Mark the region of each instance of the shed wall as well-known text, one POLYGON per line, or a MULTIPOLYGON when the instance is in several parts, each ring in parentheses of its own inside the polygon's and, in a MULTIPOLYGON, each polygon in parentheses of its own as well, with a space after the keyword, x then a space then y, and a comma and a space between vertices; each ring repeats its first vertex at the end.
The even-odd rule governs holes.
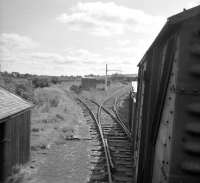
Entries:
POLYGON ((30 119, 31 111, 29 110, 12 117, 7 118, 2 122, 0 127, 1 129, 0 131, 3 132, 1 136, 1 142, 0 155, 2 155, 1 159, 0 180, 4 179, 12 174, 12 169, 17 165, 21 165, 29 161, 30 155, 30 119))

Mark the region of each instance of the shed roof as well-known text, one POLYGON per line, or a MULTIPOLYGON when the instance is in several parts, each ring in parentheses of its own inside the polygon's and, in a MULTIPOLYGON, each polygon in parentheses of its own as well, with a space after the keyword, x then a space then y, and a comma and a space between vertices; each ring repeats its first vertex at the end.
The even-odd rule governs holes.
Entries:
POLYGON ((27 109, 33 107, 33 104, 30 103, 24 100, 16 95, 1 87, 0 88, 0 120, 13 115, 17 113, 27 109))

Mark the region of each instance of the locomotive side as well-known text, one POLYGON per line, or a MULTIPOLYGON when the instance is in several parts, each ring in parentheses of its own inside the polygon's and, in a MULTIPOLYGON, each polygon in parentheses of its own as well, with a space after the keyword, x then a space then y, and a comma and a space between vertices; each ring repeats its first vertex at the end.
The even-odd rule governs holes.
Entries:
POLYGON ((169 18, 167 22, 156 39, 148 50, 139 64, 138 85, 134 121, 134 127, 133 133, 134 139, 134 157, 136 170, 135 177, 137 183, 185 183, 189 182, 194 183, 200 182, 200 6, 191 9, 169 18))

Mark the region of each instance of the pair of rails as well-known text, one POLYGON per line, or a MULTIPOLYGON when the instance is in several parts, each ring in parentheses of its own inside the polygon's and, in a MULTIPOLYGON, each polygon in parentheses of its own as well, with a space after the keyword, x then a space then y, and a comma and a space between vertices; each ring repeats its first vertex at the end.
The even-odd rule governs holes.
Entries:
MULTIPOLYGON (((109 145, 109 141, 104 133, 104 128, 102 124, 102 110, 110 116, 115 122, 119 124, 122 129, 130 141, 132 141, 132 137, 130 132, 128 128, 126 126, 123 120, 121 119, 117 109, 117 102, 119 99, 119 95, 117 96, 115 96, 116 94, 113 95, 107 98, 100 104, 97 102, 96 101, 85 98, 77 98, 78 101, 83 104, 88 111, 91 117, 94 121, 97 127, 98 132, 101 140, 105 156, 106 162, 107 171, 108 175, 108 181, 109 183, 113 183, 112 177, 112 173, 115 169, 115 165, 113 160, 109 145), (113 107, 114 114, 110 111, 104 106, 106 102, 112 98, 115 97, 113 107), (89 102, 96 105, 98 108, 96 115, 94 113, 87 103, 88 102, 89 102)), ((124 95, 124 94, 125 93, 121 94, 124 95)))

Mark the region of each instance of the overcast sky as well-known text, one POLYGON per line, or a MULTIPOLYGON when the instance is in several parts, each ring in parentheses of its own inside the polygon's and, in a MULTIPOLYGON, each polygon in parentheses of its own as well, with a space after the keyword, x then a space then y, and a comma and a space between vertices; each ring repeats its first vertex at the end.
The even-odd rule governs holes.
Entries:
POLYGON ((168 17, 180 12, 185 8, 187 9, 200 4, 199 0, 130 0, 68 0, 0 0, 0 61, 2 69, 11 72, 15 71, 25 73, 55 75, 81 75, 93 73, 94 74, 104 74, 105 70, 105 65, 107 62, 109 69, 119 69, 124 73, 137 73, 137 64, 140 60, 166 21, 168 17))

